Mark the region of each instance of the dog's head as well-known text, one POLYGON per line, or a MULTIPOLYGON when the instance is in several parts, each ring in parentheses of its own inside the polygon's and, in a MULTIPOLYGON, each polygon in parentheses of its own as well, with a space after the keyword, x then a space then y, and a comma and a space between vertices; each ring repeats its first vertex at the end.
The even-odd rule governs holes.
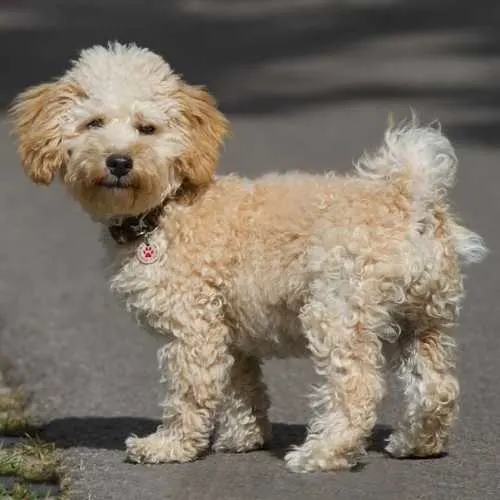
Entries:
POLYGON ((183 82, 160 56, 132 45, 113 44, 108 47, 96 46, 83 52, 70 70, 59 80, 28 89, 19 95, 11 109, 19 142, 19 153, 26 172, 36 183, 49 184, 57 173, 73 195, 92 216, 103 218, 119 215, 136 215, 152 208, 183 185, 194 191, 212 181, 222 141, 227 129, 227 122, 208 93, 183 82))

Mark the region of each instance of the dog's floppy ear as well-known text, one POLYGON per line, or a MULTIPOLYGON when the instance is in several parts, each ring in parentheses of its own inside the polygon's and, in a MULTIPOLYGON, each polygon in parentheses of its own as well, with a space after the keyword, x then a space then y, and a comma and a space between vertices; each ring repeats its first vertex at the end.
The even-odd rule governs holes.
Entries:
POLYGON ((26 172, 34 182, 41 184, 48 184, 52 181, 56 171, 64 165, 64 153, 60 147, 63 138, 62 129, 62 122, 64 114, 70 104, 79 96, 84 96, 83 91, 72 82, 56 82, 42 84, 28 89, 17 96, 10 110, 11 115, 14 120, 14 133, 18 136, 19 142, 18 149, 22 164, 26 172))
POLYGON ((182 108, 183 120, 188 129, 189 142, 186 152, 178 159, 178 169, 183 181, 195 187, 205 185, 211 181, 218 163, 219 153, 224 137, 228 131, 228 122, 222 113, 217 109, 215 101, 208 92, 199 87, 182 84, 179 97, 182 108))

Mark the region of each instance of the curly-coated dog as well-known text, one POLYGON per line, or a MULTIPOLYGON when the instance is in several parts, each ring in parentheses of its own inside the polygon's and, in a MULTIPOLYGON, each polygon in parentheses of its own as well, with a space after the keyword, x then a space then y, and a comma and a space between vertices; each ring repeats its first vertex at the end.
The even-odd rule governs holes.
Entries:
POLYGON ((406 401, 406 419, 388 440, 387 451, 397 457, 441 454, 456 416, 459 388, 454 371, 454 342, 452 334, 463 297, 462 264, 481 260, 486 251, 480 237, 461 225, 450 210, 446 195, 454 180, 457 161, 452 146, 437 127, 421 127, 415 121, 388 129, 379 151, 358 161, 354 175, 273 174, 251 181, 234 175, 215 177, 219 149, 229 125, 205 90, 186 84, 161 57, 145 49, 117 44, 88 48, 59 80, 32 88, 19 95, 12 108, 21 159, 26 172, 36 183, 49 184, 56 175, 92 218, 102 224, 106 248, 112 262, 111 287, 141 324, 165 339, 159 354, 160 370, 167 389, 162 425, 148 437, 130 437, 125 443, 130 460, 147 463, 192 461, 209 447, 212 436, 215 450, 241 452, 261 447, 270 436, 269 401, 260 368, 264 357, 310 357, 321 382, 312 395, 312 417, 305 442, 286 454, 287 467, 295 471, 335 470, 351 467, 362 454, 376 419, 376 409, 384 394, 384 364, 394 367, 402 382, 406 401))

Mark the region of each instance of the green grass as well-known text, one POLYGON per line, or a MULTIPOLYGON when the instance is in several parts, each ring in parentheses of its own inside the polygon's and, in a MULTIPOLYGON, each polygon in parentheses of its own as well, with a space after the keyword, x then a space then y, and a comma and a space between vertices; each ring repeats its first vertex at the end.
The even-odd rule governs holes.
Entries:
POLYGON ((0 475, 9 476, 16 476, 28 481, 56 483, 59 478, 60 458, 53 444, 44 443, 35 438, 29 438, 28 441, 6 448, 0 448, 0 475))
POLYGON ((14 476, 20 480, 8 492, 0 484, 0 499, 19 500, 29 500, 41 498, 35 494, 31 493, 25 482, 58 484, 62 492, 59 498, 67 498, 69 494, 68 488, 69 482, 68 475, 62 468, 60 455, 54 444, 46 443, 29 434, 36 434, 36 426, 34 420, 25 412, 25 398, 22 391, 17 390, 0 396, 0 436, 19 436, 25 438, 20 442, 11 446, 0 447, 0 476, 14 476))
POLYGON ((10 490, 5 489, 4 487, 0 485, 0 498, 3 500, 40 500, 40 497, 35 494, 30 492, 28 488, 24 485, 20 483, 16 483, 10 490))
POLYGON ((19 390, 12 390, 14 391, 9 390, 7 394, 0 395, 0 412, 8 411, 14 409, 24 409, 25 401, 25 397, 23 391, 19 390))
POLYGON ((7 436, 22 436, 35 425, 34 420, 25 412, 25 398, 23 392, 18 390, 0 396, 0 435, 7 436))

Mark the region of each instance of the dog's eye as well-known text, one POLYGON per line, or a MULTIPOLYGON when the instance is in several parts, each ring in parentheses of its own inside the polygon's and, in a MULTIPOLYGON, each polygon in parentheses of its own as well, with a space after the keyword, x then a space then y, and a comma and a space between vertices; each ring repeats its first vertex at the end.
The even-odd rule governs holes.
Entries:
POLYGON ((147 124, 149 125, 138 125, 137 128, 138 132, 143 135, 151 135, 155 133, 156 131, 156 127, 153 125, 147 124))
POLYGON ((95 118, 85 124, 85 128, 88 129, 95 129, 103 127, 104 123, 104 120, 101 118, 95 118))

